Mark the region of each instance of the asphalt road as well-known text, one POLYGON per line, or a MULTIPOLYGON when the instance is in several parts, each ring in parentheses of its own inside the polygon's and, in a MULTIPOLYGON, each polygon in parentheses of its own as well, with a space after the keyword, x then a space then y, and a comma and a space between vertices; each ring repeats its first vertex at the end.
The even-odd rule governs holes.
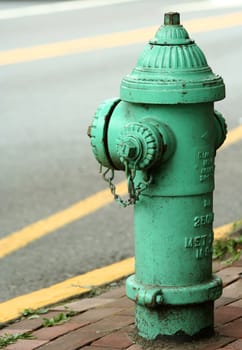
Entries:
MULTIPOLYGON (((119 95, 119 85, 123 76, 129 73, 145 43, 146 42, 94 50, 46 59, 37 59, 27 62, 1 65, 0 70, 1 94, 0 101, 1 123, 0 152, 1 156, 0 187, 1 204, 0 211, 0 239, 6 236, 63 209, 107 187, 98 173, 98 166, 92 154, 86 131, 96 109, 102 100, 119 95)), ((122 209, 115 204, 111 204, 81 219, 67 225, 1 259, 0 266, 0 302, 58 282, 70 277, 133 255, 132 208, 122 209)), ((1 18, 3 11, 36 6, 36 1, 0 1, 0 14, 1 51, 23 48, 81 38, 90 38, 101 35, 162 24, 164 8, 168 1, 161 6, 158 0, 145 1, 133 1, 115 4, 89 7, 77 9, 38 14, 38 9, 31 14, 13 15, 9 11, 1 18)), ((241 105, 242 84, 241 79, 242 48, 241 43, 242 25, 209 32, 197 33, 192 36, 205 53, 210 66, 225 79, 227 91, 227 98, 216 106, 227 119, 229 130, 242 124, 241 105)), ((241 141, 218 153, 216 162, 215 227, 242 217, 241 183, 242 173, 241 161, 242 157, 241 141)), ((219 8, 208 8, 197 11, 193 5, 201 3, 193 1, 188 10, 182 11, 182 21, 242 11, 242 2, 235 7, 226 7, 221 1, 219 8)), ((169 6, 176 2, 178 11, 184 8, 181 1, 169 2, 169 6)), ((59 2, 38 1, 38 5, 44 4, 53 5, 59 2)))

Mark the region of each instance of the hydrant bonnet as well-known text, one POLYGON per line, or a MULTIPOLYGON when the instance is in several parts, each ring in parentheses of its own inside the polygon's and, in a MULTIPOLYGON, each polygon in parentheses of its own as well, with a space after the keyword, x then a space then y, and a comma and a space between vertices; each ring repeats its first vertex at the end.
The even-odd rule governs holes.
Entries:
POLYGON ((225 96, 225 87, 222 78, 212 72, 201 49, 189 37, 188 33, 180 23, 179 13, 170 12, 165 14, 164 21, 164 25, 159 28, 154 38, 146 46, 141 54, 133 71, 122 80, 120 93, 121 99, 128 102, 157 104, 158 103, 168 104, 181 103, 193 103, 215 101, 222 100, 225 96))

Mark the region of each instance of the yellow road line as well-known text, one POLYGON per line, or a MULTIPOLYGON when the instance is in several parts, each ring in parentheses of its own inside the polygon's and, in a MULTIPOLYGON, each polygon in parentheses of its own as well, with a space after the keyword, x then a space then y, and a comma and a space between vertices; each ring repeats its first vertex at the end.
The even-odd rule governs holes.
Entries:
POLYGON ((215 229, 214 232, 214 236, 215 240, 223 239, 225 238, 230 234, 238 230, 242 229, 242 219, 239 220, 231 223, 229 223, 215 229))
MULTIPOLYGON (((58 229, 66 225, 82 218, 111 203, 114 200, 108 188, 95 194, 75 204, 70 207, 44 219, 36 222, 24 228, 5 237, 0 240, 0 258, 2 258, 40 238, 46 235, 54 232, 58 229)), ((242 139, 242 125, 230 131, 226 141, 222 147, 225 148, 242 139)), ((127 190, 126 181, 118 183, 117 188, 117 192, 121 195, 127 195, 127 190)))
MULTIPOLYGON (((27 245, 33 241, 42 237, 56 230, 61 227, 77 220, 92 213, 113 201, 113 198, 111 194, 109 189, 105 189, 75 204, 68 208, 46 218, 42 220, 36 222, 18 231, 13 233, 6 237, 0 240, 0 259, 15 251, 27 245)), ((126 182, 118 183, 117 190, 121 195, 127 194, 126 182)))
POLYGON ((109 283, 127 276, 133 273, 134 269, 134 258, 129 258, 120 262, 98 269, 92 271, 82 275, 69 279, 65 281, 37 291, 11 299, 0 304, 0 323, 3 323, 19 317, 22 311, 27 308, 31 308, 35 309, 56 303, 67 299, 71 297, 78 296, 87 292, 96 287, 109 283))
POLYGON ((222 148, 224 148, 241 140, 242 138, 242 125, 240 125, 240 126, 233 129, 229 132, 228 133, 227 137, 223 145, 222 144, 222 148))
MULTIPOLYGON (((0 323, 8 322, 19 317, 24 309, 29 308, 35 309, 58 303, 72 297, 76 297, 87 292, 96 287, 107 284, 120 279, 134 273, 134 258, 132 257, 121 261, 89 272, 66 280, 62 282, 43 289, 38 290, 31 293, 14 298, 0 304, 0 323)), ((222 238, 226 236, 234 230, 242 226, 242 220, 235 223, 230 223, 214 229, 214 233, 215 239, 222 238)))
MULTIPOLYGON (((7 65, 44 59, 79 53, 108 48, 123 46, 145 42, 152 37, 157 29, 157 26, 153 26, 135 30, 131 30, 126 32, 120 32, 93 37, 76 39, 62 42, 58 42, 26 48, 19 48, 0 52, 0 65, 7 65)), ((213 31, 242 25, 242 11, 228 14, 190 20, 188 21, 184 21, 184 25, 190 33, 213 31)))

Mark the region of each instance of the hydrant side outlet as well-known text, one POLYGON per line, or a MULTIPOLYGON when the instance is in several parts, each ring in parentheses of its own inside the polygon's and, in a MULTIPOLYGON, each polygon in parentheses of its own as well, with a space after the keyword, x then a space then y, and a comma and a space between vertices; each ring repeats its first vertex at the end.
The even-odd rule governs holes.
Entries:
POLYGON ((222 78, 212 72, 203 53, 180 23, 179 13, 166 13, 164 23, 144 49, 131 73, 122 79, 119 99, 108 100, 97 110, 89 133, 94 154, 100 164, 110 169, 111 175, 104 173, 115 199, 124 207, 134 203, 135 261, 135 274, 126 280, 126 295, 136 303, 136 324, 139 334, 146 339, 155 339, 162 336, 174 339, 192 339, 213 334, 214 302, 222 294, 222 280, 212 273, 213 225, 214 218, 213 203, 215 160, 216 151, 224 142, 227 130, 223 115, 214 109, 214 102, 225 98, 225 88, 222 78), (126 202, 118 196, 113 182, 114 170, 124 170, 127 176, 129 196, 126 202))

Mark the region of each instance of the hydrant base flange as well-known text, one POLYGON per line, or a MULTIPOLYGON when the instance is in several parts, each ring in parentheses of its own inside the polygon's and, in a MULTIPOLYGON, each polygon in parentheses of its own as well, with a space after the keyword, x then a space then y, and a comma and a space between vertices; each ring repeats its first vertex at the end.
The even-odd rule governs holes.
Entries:
POLYGON ((199 304, 175 306, 163 305, 155 309, 144 306, 136 305, 136 324, 139 335, 147 339, 152 340, 159 338, 163 338, 176 341, 191 341, 195 339, 212 336, 214 332, 213 324, 214 320, 214 301, 199 304))

